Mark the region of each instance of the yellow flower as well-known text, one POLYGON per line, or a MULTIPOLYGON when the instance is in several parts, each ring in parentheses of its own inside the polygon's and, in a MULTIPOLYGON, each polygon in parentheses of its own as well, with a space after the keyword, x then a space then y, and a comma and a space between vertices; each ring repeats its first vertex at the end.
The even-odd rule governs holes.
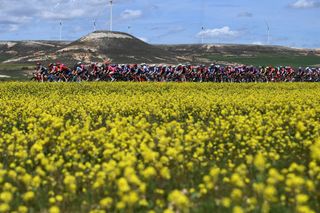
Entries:
POLYGON ((317 213, 308 206, 306 206, 302 205, 304 206, 297 206, 296 211, 298 213, 317 213))
POLYGON ((231 180, 231 184, 232 182, 235 186, 240 187, 244 187, 245 185, 245 184, 240 175, 236 173, 234 173, 233 175, 232 173, 231 180))
POLYGON ((276 201, 276 199, 277 189, 273 186, 267 186, 264 190, 263 195, 264 193, 264 198, 268 201, 276 201))
POLYGON ((1 204, 0 205, 0 212, 9 212, 10 208, 10 207, 7 203, 3 203, 1 204))
POLYGON ((160 171, 160 175, 165 179, 170 179, 171 178, 170 171, 168 167, 163 167, 160 171))
POLYGON ((239 206, 235 206, 232 211, 234 213, 244 213, 244 210, 239 206))
POLYGON ((166 209, 162 212, 165 213, 174 213, 176 212, 171 209, 166 209))
POLYGON ((309 198, 308 195, 304 194, 299 194, 296 196, 296 200, 298 204, 303 204, 307 202, 308 202, 309 198))
POLYGON ((7 191, 3 192, 0 194, 0 200, 1 200, 6 203, 10 203, 13 197, 11 193, 9 192, 5 192, 7 191))
POLYGON ((231 193, 231 198, 236 201, 237 201, 241 199, 243 194, 242 195, 242 191, 239 189, 234 189, 231 193))
POLYGON ((193 171, 194 166, 193 162, 188 162, 186 166, 189 171, 193 171))
POLYGON ((311 180, 307 180, 306 182, 306 186, 308 190, 308 191, 313 192, 315 191, 315 185, 311 180))
POLYGON ((29 186, 32 181, 32 176, 28 174, 26 174, 21 177, 23 183, 27 186, 29 186))
POLYGON ((126 192, 130 190, 130 187, 126 179, 124 178, 120 178, 117 182, 118 188, 120 192, 126 192))
POLYGON ((50 199, 49 197, 49 202, 50 204, 54 204, 56 201, 56 199, 52 197, 50 199))
POLYGON ((231 205, 231 200, 228 198, 226 197, 222 199, 222 204, 225 208, 229 208, 231 205))
POLYGON ((246 157, 246 162, 248 165, 252 164, 253 160, 253 156, 251 155, 246 155, 245 159, 246 157))
POLYGON ((55 198, 58 202, 62 202, 63 200, 63 196, 59 195, 58 194, 55 198))
POLYGON ((299 121, 296 126, 298 130, 298 131, 303 132, 307 130, 307 129, 302 121, 299 121))
POLYGON ((124 209, 126 206, 125 202, 121 201, 117 203, 116 206, 117 209, 124 209))
POLYGON ((28 212, 28 208, 25 206, 19 206, 18 208, 18 212, 21 213, 27 213, 28 212))
POLYGON ((139 201, 139 205, 142 206, 147 207, 149 204, 147 200, 145 199, 143 199, 139 201))
POLYGON ((107 197, 101 200, 100 201, 99 203, 102 208, 110 208, 112 204, 113 200, 111 199, 113 198, 107 197))
POLYGON ((252 206, 255 207, 257 204, 257 198, 255 197, 251 197, 247 199, 247 203, 252 206))
POLYGON ((17 173, 15 171, 11 170, 8 172, 8 176, 13 179, 16 179, 17 175, 17 173))
POLYGON ((148 179, 155 176, 156 175, 156 171, 153 167, 150 167, 146 168, 143 172, 143 176, 148 179))
POLYGON ((63 181, 66 186, 71 193, 75 193, 77 188, 76 183, 76 178, 74 176, 68 175, 64 178, 64 181, 63 181))
POLYGON ((139 199, 138 194, 135 192, 130 192, 128 196, 127 203, 130 205, 134 205, 139 199))
POLYGON ((24 193, 22 197, 24 201, 28 202, 29 201, 33 199, 34 199, 35 194, 34 193, 33 191, 29 191, 29 192, 24 193))
POLYGON ((92 210, 88 213, 106 213, 106 211, 104 210, 92 210))
POLYGON ((215 181, 218 177, 221 171, 220 168, 212 168, 209 173, 211 177, 215 179, 215 181))
POLYGON ((168 197, 168 200, 172 203, 179 209, 184 209, 189 208, 190 204, 190 202, 187 196, 182 193, 182 192, 178 190, 175 190, 171 192, 168 197))
POLYGON ((32 186, 36 187, 37 188, 40 186, 41 182, 41 178, 39 176, 35 176, 32 180, 32 186))
POLYGON ((265 159, 263 155, 263 154, 260 153, 256 155, 254 159, 254 164, 256 168, 260 171, 264 171, 266 164, 265 159))
MULTIPOLYGON (((99 82, 76 84, 46 84, 3 82, 0 86, 0 154, 4 161, 0 163, 0 212, 26 212, 41 209, 45 212, 69 212, 89 211, 93 213, 104 213, 110 210, 124 212, 132 211, 173 212, 185 213, 201 211, 202 206, 211 205, 213 213, 221 210, 239 212, 269 212, 280 208, 284 211, 307 212, 317 212, 315 203, 320 177, 320 125, 319 120, 320 84, 218 84, 170 83, 166 84, 117 82, 112 84, 99 82), (42 199, 43 194, 48 195, 42 199)), ((218 78, 214 75, 209 78, 218 78)))
POLYGON ((49 213, 60 213, 60 210, 58 206, 52 206, 51 208, 50 206, 49 213))

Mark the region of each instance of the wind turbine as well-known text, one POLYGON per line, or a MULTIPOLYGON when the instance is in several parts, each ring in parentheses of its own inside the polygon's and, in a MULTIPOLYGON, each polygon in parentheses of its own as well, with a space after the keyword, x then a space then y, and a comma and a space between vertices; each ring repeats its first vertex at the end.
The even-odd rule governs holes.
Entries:
POLYGON ((201 3, 201 26, 202 24, 201 33, 201 44, 204 44, 205 30, 205 26, 204 28, 206 17, 206 0, 202 0, 201 3))
POLYGON ((267 32, 267 45, 270 45, 270 27, 268 22, 267 21, 266 19, 265 24, 266 22, 267 32))
POLYGON ((204 44, 204 33, 205 29, 206 28, 202 27, 202 31, 201 40, 201 44, 204 44))
POLYGON ((98 14, 94 17, 93 22, 94 20, 93 24, 94 26, 93 27, 95 31, 97 27, 97 18, 98 20, 100 16, 109 6, 109 4, 105 4, 102 8, 101 7, 99 11, 98 9, 98 14))
POLYGON ((60 33, 59 40, 62 41, 62 30, 63 24, 61 19, 59 24, 60 26, 59 25, 60 29, 60 33))
POLYGON ((93 27, 95 33, 96 30, 96 19, 94 19, 93 22, 93 27))
POLYGON ((111 0, 109 1, 110 5, 110 31, 114 30, 113 29, 113 0, 111 0))

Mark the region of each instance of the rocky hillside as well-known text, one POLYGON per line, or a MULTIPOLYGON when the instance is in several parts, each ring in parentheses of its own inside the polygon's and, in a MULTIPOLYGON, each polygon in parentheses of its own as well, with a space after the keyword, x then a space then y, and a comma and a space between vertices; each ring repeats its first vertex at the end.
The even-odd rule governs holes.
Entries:
POLYGON ((126 33, 106 31, 95 31, 73 42, 41 41, 20 41, 0 42, 0 69, 2 64, 33 64, 38 61, 45 62, 45 63, 59 61, 69 64, 79 61, 90 62, 101 62, 108 60, 114 63, 165 63, 169 64, 189 62, 194 63, 210 63, 215 62, 229 64, 235 63, 240 64, 245 64, 260 65, 264 63, 277 65, 280 64, 291 64, 304 66, 320 64, 320 50, 313 49, 300 49, 277 46, 247 45, 240 45, 206 44, 202 45, 198 44, 174 45, 152 45, 144 42, 133 36, 126 33))
POLYGON ((175 63, 177 60, 174 54, 158 47, 148 44, 129 34, 119 32, 101 31, 97 31, 83 37, 78 40, 67 45, 63 48, 58 50, 56 55, 57 59, 64 61, 83 61, 88 62, 109 60, 114 63, 156 63, 167 62, 175 63))
POLYGON ((32 62, 40 60, 47 58, 49 53, 53 53, 58 50, 62 48, 70 42, 48 41, 0 41, 0 62, 5 63, 19 63, 32 62))
POLYGON ((119 32, 101 31, 96 31, 73 42, 55 42, 33 41, 9 42, 0 42, 0 62, 5 63, 29 63, 37 61, 49 62, 52 61, 62 61, 66 63, 73 63, 77 61, 91 62, 96 61, 101 62, 105 60, 109 60, 114 63, 177 63, 178 61, 175 54, 161 48, 149 44, 129 34, 119 32))

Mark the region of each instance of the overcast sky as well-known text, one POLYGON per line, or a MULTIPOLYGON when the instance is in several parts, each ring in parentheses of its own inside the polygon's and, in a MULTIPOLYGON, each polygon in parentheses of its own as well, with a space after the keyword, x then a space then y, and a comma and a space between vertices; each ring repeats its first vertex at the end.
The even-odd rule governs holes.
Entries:
MULTIPOLYGON (((267 23, 270 27, 270 43, 295 47, 320 47, 320 0, 270 0, 266 1, 258 0, 141 0, 114 0, 114 30, 128 32, 150 43, 172 44, 177 43, 200 43, 203 37, 205 43, 234 43, 263 44, 267 43, 267 23)), ((108 0, 0 0, 0 40, 59 40, 59 23, 62 19, 63 27, 63 40, 74 40, 93 31, 93 20, 96 19, 96 28, 100 30, 108 29, 109 23, 109 13, 108 0)))

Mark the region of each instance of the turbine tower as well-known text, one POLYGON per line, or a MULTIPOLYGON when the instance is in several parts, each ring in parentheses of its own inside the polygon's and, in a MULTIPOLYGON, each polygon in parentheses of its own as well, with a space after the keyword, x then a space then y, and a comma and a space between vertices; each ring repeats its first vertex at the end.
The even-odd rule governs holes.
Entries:
POLYGON ((267 45, 270 45, 270 27, 267 21, 266 20, 267 34, 267 45))
POLYGON ((96 19, 94 19, 93 22, 93 27, 95 33, 96 30, 96 19))
POLYGON ((113 29, 113 0, 108 1, 110 2, 110 31, 114 30, 113 29))

